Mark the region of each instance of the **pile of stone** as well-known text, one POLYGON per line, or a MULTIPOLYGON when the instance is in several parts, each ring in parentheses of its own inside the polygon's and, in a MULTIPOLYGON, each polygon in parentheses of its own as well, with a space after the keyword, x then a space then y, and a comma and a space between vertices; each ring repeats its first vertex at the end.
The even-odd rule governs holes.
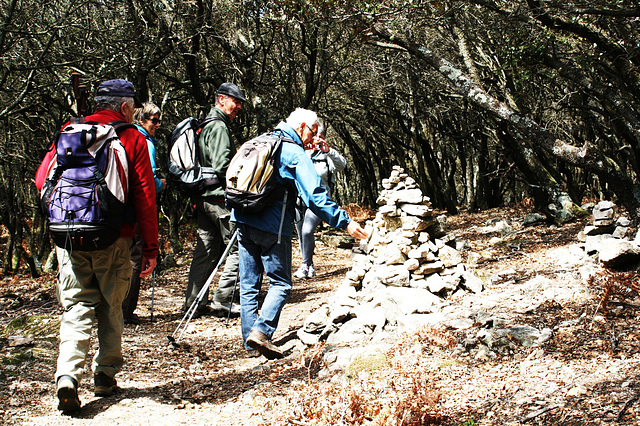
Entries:
POLYGON ((627 217, 621 216, 617 217, 619 208, 611 201, 601 201, 594 205, 592 210, 593 224, 589 225, 579 234, 578 239, 584 243, 583 247, 587 254, 598 257, 604 266, 614 269, 625 268, 637 264, 640 260, 640 239, 638 235, 633 240, 632 223, 627 217))
POLYGON ((473 274, 466 271, 460 251, 456 247, 456 238, 445 233, 446 221, 445 216, 435 216, 428 197, 424 196, 415 181, 401 168, 395 165, 389 178, 382 180, 383 189, 377 201, 379 208, 375 218, 367 222, 366 229, 370 237, 367 241, 362 241, 353 251, 353 267, 346 275, 345 281, 324 304, 308 317, 303 328, 298 331, 298 336, 302 342, 309 345, 326 340, 328 344, 354 340, 411 322, 413 316, 434 312, 441 306, 444 299, 459 291, 481 292, 483 288, 483 282, 473 274))

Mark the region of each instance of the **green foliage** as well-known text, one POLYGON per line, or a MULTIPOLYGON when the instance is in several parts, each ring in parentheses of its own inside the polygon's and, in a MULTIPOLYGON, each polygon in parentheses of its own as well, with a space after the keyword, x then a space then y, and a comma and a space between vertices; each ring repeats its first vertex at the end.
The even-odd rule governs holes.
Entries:
MULTIPOLYGON (((250 99, 230 128, 238 143, 271 128, 298 106, 317 110, 327 125, 330 144, 349 159, 348 169, 337 175, 336 198, 344 204, 376 205, 380 182, 397 163, 416 180, 435 207, 455 212, 458 206, 487 208, 536 196, 539 207, 550 204, 540 189, 552 183, 562 186, 577 202, 587 193, 599 195, 602 185, 592 172, 564 165, 508 122, 458 94, 440 72, 438 61, 475 82, 488 94, 567 143, 580 147, 587 141, 631 181, 638 182, 640 146, 639 69, 640 64, 634 49, 640 36, 630 1, 604 2, 525 3, 506 0, 488 7, 459 0, 336 1, 258 0, 199 2, 156 2, 103 0, 86 2, 48 0, 44 2, 3 2, 0 38, 0 223, 4 228, 2 269, 15 274, 28 263, 39 265, 51 250, 37 206, 38 194, 32 179, 56 129, 76 111, 69 80, 70 71, 78 71, 91 99, 96 85, 108 78, 127 78, 134 83, 141 99, 155 102, 163 109, 158 150, 161 173, 167 157, 166 137, 180 120, 188 116, 203 117, 209 110, 218 85, 231 80, 244 89, 250 99), (375 35, 380 28, 391 33, 391 41, 406 39, 418 47, 411 53, 375 35)), ((179 245, 178 230, 185 224, 183 210, 188 200, 170 188, 163 199, 166 223, 170 223, 170 241, 179 245)), ((607 185, 621 191, 626 185, 607 185)))

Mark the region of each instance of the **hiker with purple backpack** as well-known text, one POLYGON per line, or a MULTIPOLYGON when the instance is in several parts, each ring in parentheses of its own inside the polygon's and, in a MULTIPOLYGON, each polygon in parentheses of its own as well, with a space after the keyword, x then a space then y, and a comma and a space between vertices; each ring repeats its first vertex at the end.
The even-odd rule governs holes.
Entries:
POLYGON ((80 117, 64 125, 36 174, 36 187, 43 189, 41 199, 56 246, 59 269, 56 293, 63 310, 60 327, 60 345, 55 376, 59 410, 66 412, 80 411, 81 406, 78 390, 90 345, 93 320, 97 319, 98 350, 93 359, 95 396, 110 396, 117 388, 115 376, 123 366, 122 344, 123 322, 122 303, 129 288, 132 270, 129 249, 135 236, 135 224, 137 220, 144 243, 141 278, 150 275, 155 268, 158 251, 158 229, 154 183, 146 140, 132 125, 134 109, 141 106, 129 81, 118 79, 104 82, 98 87, 94 101, 97 112, 84 118, 80 117), (93 151, 98 142, 112 150, 108 156, 93 151), (110 214, 102 209, 106 199, 118 214, 110 214), (68 204, 72 201, 85 204, 82 210, 68 204), (67 229, 58 240, 54 235, 58 229, 67 229), (107 168, 102 167, 105 159, 115 161, 107 168), (105 132, 110 136, 106 138, 98 138, 105 132), (77 192, 88 188, 83 195, 77 192), (118 203, 123 205, 122 214, 118 203))

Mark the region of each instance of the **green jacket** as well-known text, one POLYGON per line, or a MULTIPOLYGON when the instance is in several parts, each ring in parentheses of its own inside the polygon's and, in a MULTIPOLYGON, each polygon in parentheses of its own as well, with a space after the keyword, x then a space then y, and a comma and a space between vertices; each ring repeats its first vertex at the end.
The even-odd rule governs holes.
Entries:
POLYGON ((216 107, 212 107, 207 117, 218 117, 222 120, 215 120, 205 126, 202 131, 198 139, 201 166, 212 167, 217 174, 223 186, 207 191, 201 195, 203 198, 216 199, 224 199, 224 185, 226 172, 230 162, 236 150, 234 146, 229 128, 230 119, 226 113, 216 107))

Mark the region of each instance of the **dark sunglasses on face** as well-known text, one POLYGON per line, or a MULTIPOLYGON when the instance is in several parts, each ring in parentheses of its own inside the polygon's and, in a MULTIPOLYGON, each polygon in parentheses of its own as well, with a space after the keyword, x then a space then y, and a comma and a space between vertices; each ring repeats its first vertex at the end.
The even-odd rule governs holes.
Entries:
POLYGON ((147 119, 149 120, 155 125, 162 123, 160 122, 162 121, 158 118, 154 117, 154 118, 147 119))

